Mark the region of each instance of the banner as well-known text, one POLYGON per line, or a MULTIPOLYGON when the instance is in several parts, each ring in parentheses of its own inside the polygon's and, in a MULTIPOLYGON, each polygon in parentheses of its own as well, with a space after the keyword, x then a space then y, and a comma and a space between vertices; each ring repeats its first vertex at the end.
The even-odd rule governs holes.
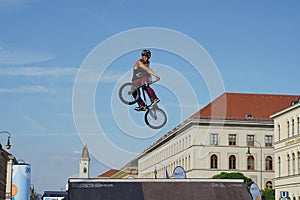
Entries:
POLYGON ((252 199, 255 200, 260 200, 262 199, 261 196, 260 190, 258 186, 256 185, 258 184, 252 183, 250 187, 250 192, 252 196, 252 199))
POLYGON ((30 196, 31 176, 31 166, 28 164, 24 164, 26 163, 22 164, 13 165, 13 169, 12 186, 12 200, 30 200, 30 196))
POLYGON ((184 169, 182 168, 184 167, 178 166, 174 169, 173 174, 174 179, 186 179, 186 174, 184 169))

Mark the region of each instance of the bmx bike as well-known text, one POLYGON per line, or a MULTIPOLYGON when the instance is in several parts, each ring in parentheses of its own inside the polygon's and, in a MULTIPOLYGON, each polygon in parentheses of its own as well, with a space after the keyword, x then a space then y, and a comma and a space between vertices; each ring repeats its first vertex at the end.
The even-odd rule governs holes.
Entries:
POLYGON ((141 96, 140 88, 141 88, 144 102, 145 102, 146 111, 144 116, 144 120, 147 126, 153 129, 159 129, 163 127, 166 124, 167 120, 167 116, 163 109, 159 108, 157 104, 157 103, 153 105, 147 105, 145 91, 143 88, 144 85, 150 85, 158 81, 156 80, 157 81, 152 81, 139 86, 136 85, 130 82, 128 82, 122 85, 119 90, 119 97, 120 99, 124 104, 131 105, 135 104, 140 96, 141 96))

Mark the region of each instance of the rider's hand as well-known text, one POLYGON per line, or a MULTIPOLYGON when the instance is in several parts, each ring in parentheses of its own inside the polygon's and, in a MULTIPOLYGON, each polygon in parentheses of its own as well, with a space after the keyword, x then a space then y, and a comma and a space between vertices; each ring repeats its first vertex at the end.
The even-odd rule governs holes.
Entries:
POLYGON ((156 80, 159 81, 160 79, 160 77, 158 76, 156 76, 156 80))

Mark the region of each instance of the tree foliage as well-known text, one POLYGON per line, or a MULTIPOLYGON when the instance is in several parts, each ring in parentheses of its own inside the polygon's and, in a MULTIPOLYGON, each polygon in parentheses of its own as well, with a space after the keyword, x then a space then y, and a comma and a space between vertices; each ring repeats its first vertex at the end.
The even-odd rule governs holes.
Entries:
MULTIPOLYGON (((212 178, 215 179, 243 179, 246 184, 247 182, 248 188, 248 192, 250 188, 250 187, 253 182, 253 180, 252 179, 245 176, 242 173, 238 172, 233 172, 229 173, 225 172, 220 172, 222 173, 213 176, 212 178)), ((275 191, 274 189, 270 189, 266 188, 266 189, 262 191, 262 199, 267 200, 275 200, 275 191)))
POLYGON ((212 178, 215 179, 243 179, 245 183, 249 186, 253 183, 253 180, 252 179, 245 176, 242 173, 238 172, 233 172, 229 173, 225 172, 220 172, 222 173, 213 176, 212 178))
POLYGON ((272 189, 265 188, 262 192, 262 198, 265 200, 275 200, 275 191, 276 190, 272 189))

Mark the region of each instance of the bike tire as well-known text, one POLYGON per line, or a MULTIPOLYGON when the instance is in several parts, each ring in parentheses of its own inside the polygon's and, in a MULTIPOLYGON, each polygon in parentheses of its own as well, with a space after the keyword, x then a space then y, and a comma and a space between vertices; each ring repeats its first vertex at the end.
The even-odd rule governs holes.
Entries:
POLYGON ((129 82, 122 85, 119 90, 119 97, 121 101, 125 104, 130 105, 135 104, 140 96, 140 92, 138 87, 132 83, 129 82), (135 90, 137 93, 136 97, 134 98, 132 94, 135 90))
POLYGON ((155 107, 157 108, 152 108, 146 111, 144 118, 145 122, 147 126, 153 129, 159 129, 163 127, 167 122, 167 116, 165 112, 161 108, 155 107))

